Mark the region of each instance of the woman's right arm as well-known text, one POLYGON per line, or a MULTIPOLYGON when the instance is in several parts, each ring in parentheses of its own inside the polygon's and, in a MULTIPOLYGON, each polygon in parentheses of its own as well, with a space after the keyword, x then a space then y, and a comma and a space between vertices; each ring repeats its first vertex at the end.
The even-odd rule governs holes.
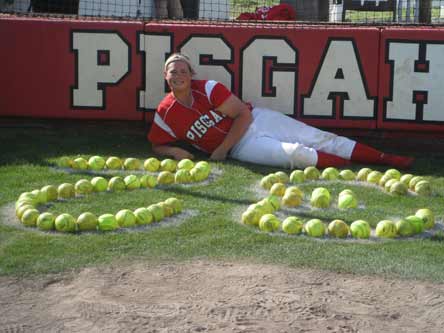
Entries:
POLYGON ((190 159, 194 159, 194 155, 184 149, 167 145, 157 145, 153 144, 152 147, 153 152, 159 155, 164 155, 172 157, 176 160, 179 160, 187 158, 190 159))

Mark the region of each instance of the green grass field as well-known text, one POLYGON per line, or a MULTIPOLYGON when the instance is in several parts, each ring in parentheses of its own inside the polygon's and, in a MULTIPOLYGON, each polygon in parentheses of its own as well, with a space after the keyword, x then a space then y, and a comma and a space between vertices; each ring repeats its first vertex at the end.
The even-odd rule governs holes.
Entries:
MULTIPOLYGON (((76 234, 44 233, 28 228, 6 223, 4 215, 0 224, 0 275, 24 276, 73 270, 84 267, 129 261, 181 261, 196 258, 280 264, 296 267, 306 267, 360 274, 369 274, 444 282, 444 243, 441 237, 422 239, 400 239, 384 241, 351 241, 317 240, 302 236, 290 237, 261 233, 239 223, 241 213, 250 204, 259 200, 258 181, 265 175, 277 169, 227 161, 223 163, 211 163, 212 168, 221 172, 209 183, 190 186, 173 185, 157 189, 98 195, 56 203, 48 209, 55 213, 67 212, 75 216, 87 210, 97 214, 114 213, 123 208, 135 209, 174 196, 182 199, 186 210, 194 212, 181 223, 172 225, 166 222, 160 227, 148 229, 142 232, 123 232, 76 234)), ((145 139, 145 129, 141 123, 98 122, 94 123, 75 123, 41 122, 23 122, 18 126, 2 126, 0 133, 0 205, 3 211, 15 201, 22 192, 34 190, 49 184, 56 185, 94 176, 87 174, 69 173, 53 167, 61 156, 88 156, 95 155, 146 158, 152 156, 149 143, 145 139)), ((400 217, 412 214, 419 208, 428 207, 442 220, 444 215, 444 152, 434 154, 423 150, 411 154, 418 158, 410 173, 424 176, 433 183, 435 194, 431 197, 393 197, 373 188, 336 183, 327 186, 334 195, 344 188, 352 188, 367 208, 348 212, 332 209, 308 211, 303 218, 320 218, 327 221, 340 217, 349 223, 356 219, 367 219, 373 226, 381 219, 388 217, 400 217)), ((317 183, 306 183, 301 187, 308 193, 317 183)), ((353 165, 352 170, 358 171, 362 166, 353 165)), ((384 172, 385 167, 371 167, 384 172)), ((206 159, 204 155, 197 155, 198 160, 206 159)))

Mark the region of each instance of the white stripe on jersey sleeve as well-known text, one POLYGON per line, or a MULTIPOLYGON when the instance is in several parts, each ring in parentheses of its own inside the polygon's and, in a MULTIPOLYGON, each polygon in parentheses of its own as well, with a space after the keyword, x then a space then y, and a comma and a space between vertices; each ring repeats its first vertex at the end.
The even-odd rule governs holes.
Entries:
POLYGON ((176 136, 172 130, 164 121, 160 116, 156 113, 154 117, 154 123, 171 136, 175 138, 176 138, 176 136))
POLYGON ((208 80, 205 84, 205 89, 207 97, 211 105, 212 104, 213 104, 210 98, 211 96, 211 94, 215 86, 218 82, 213 80, 208 80))

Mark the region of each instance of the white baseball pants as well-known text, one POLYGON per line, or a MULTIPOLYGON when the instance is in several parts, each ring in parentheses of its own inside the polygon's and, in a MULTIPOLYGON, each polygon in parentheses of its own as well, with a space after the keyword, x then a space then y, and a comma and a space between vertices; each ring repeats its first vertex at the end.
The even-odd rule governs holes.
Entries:
POLYGON ((312 127, 279 112, 263 108, 254 108, 252 112, 253 121, 248 130, 237 144, 231 149, 230 156, 235 159, 242 161, 265 165, 294 169, 295 168, 304 168, 308 166, 315 166, 317 163, 317 155, 316 151, 320 151, 341 157, 345 159, 350 159, 353 150, 356 142, 350 139, 312 127))

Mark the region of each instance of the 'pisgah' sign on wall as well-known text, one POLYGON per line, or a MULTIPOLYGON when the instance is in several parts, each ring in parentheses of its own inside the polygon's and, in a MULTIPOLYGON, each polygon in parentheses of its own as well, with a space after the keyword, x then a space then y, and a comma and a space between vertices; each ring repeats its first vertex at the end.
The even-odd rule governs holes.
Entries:
POLYGON ((244 100, 259 106, 268 107, 319 126, 349 128, 375 128, 421 130, 444 130, 444 93, 444 29, 359 28, 347 27, 262 26, 178 24, 168 25, 158 23, 114 22, 20 19, 0 19, 0 35, 7 50, 0 55, 3 77, 1 88, 4 94, 0 101, 0 115, 68 118, 141 119, 144 112, 152 113, 167 90, 163 77, 163 63, 169 54, 178 51, 188 54, 195 65, 196 78, 210 78, 222 82, 244 100))

